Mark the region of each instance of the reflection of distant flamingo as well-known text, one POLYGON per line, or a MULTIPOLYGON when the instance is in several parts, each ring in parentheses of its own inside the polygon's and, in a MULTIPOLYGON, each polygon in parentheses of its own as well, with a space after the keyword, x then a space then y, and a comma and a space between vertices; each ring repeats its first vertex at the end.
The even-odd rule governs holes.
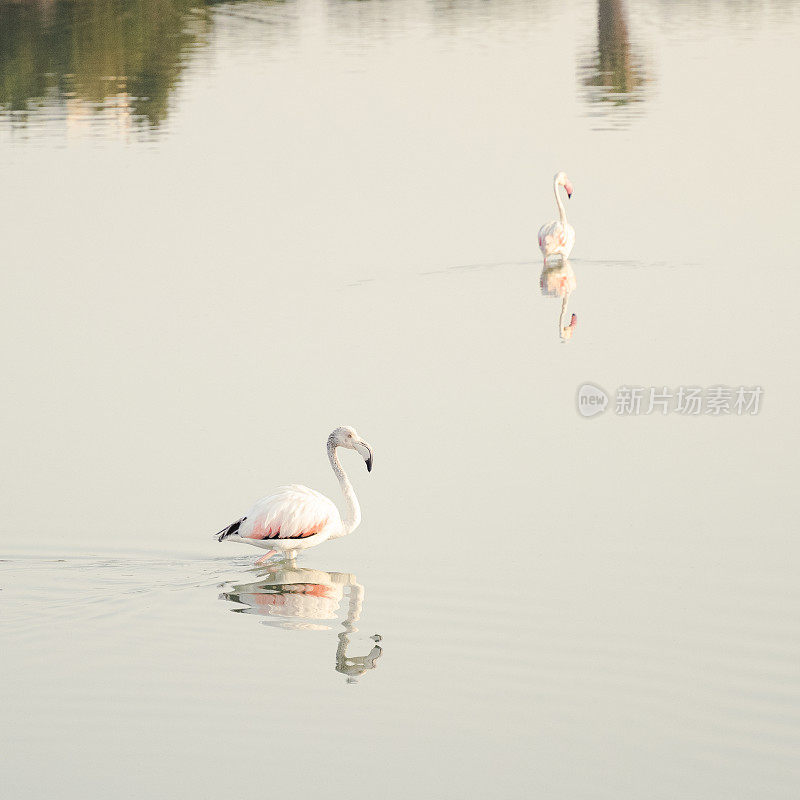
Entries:
POLYGON ((566 211, 558 191, 560 186, 564 187, 569 199, 573 192, 573 186, 564 172, 559 172, 554 177, 553 186, 559 213, 559 220, 549 222, 541 227, 538 234, 538 243, 544 258, 544 262, 546 267, 548 257, 552 255, 560 255, 564 259, 568 258, 574 245, 575 237, 575 232, 573 228, 567 221, 566 211))
POLYGON ((570 323, 566 324, 568 298, 577 285, 577 280, 569 259, 565 259, 553 267, 544 267, 540 279, 540 287, 543 295, 563 298, 562 302, 558 328, 560 338, 565 341, 571 339, 577 324, 577 315, 571 314, 570 323))
POLYGON ((282 567, 277 565, 258 580, 248 584, 230 586, 219 598, 241 604, 245 607, 232 609, 237 612, 264 616, 267 624, 277 624, 284 628, 328 630, 323 621, 336 619, 345 588, 349 588, 349 600, 346 618, 342 623, 343 630, 338 635, 335 670, 346 676, 350 684, 371 669, 375 669, 383 650, 377 643, 382 638, 376 634, 372 638, 375 644, 365 656, 348 656, 347 651, 352 635, 358 631, 354 624, 360 618, 364 597, 364 590, 353 575, 300 568, 282 567))
POLYGON ((301 485, 280 486, 274 493, 258 501, 246 515, 218 533, 218 539, 244 542, 270 550, 255 562, 260 564, 279 551, 291 560, 300 551, 330 539, 347 535, 360 524, 361 511, 352 486, 336 454, 337 446, 356 450, 364 459, 368 470, 371 471, 373 456, 371 447, 350 427, 338 427, 330 434, 327 444, 328 457, 342 489, 347 507, 347 514, 343 521, 334 502, 320 493, 301 485))

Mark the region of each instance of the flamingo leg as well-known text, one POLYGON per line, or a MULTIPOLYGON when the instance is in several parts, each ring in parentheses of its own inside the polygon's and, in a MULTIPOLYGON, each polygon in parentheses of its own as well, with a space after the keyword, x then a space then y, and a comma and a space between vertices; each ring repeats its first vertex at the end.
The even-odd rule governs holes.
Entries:
POLYGON ((255 561, 255 565, 260 565, 264 564, 267 560, 278 552, 275 550, 268 550, 264 555, 260 557, 255 561))

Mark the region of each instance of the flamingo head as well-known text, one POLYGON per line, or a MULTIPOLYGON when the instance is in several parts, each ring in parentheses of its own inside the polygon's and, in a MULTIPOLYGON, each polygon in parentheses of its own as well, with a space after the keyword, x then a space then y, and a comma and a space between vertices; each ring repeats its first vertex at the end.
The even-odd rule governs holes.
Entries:
POLYGON ((571 197, 574 190, 571 182, 563 171, 558 173, 555 177, 555 181, 558 186, 563 186, 569 199, 571 197))
POLYGON ((347 426, 342 426, 336 428, 330 435, 328 441, 329 448, 343 447, 355 450, 364 459, 368 473, 371 472, 373 460, 373 454, 371 446, 361 438, 354 428, 347 426))

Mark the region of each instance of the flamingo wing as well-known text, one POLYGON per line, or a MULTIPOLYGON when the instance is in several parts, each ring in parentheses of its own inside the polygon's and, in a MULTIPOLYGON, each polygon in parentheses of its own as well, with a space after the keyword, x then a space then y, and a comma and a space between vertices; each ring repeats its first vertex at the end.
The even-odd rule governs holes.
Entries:
POLYGON ((260 540, 269 539, 303 539, 320 533, 329 535, 342 523, 338 510, 332 501, 320 493, 301 485, 281 486, 272 494, 258 501, 246 516, 238 531, 240 537, 260 540))
POLYGON ((571 225, 567 224, 566 228, 562 225, 560 221, 554 221, 541 227, 538 234, 538 241, 540 249, 545 256, 557 253, 561 253, 568 256, 574 246, 575 236, 575 232, 571 225))
POLYGON ((538 234, 538 241, 540 249, 549 253, 556 252, 561 247, 566 245, 567 241, 567 237, 563 227, 559 221, 553 221, 541 227, 538 234))

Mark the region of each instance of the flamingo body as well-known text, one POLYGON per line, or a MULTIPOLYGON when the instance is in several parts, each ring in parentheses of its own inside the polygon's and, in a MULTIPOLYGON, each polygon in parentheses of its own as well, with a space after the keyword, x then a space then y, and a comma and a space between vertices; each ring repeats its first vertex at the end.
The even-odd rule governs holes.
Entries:
POLYGON ((538 243, 545 260, 552 255, 560 255, 564 259, 568 258, 574 246, 575 240, 575 230, 568 222, 565 227, 560 221, 551 221, 540 228, 538 235, 538 243))
POLYGON ((272 494, 257 501, 244 517, 227 529, 237 528, 229 533, 222 533, 220 540, 226 539, 245 542, 257 547, 281 552, 306 549, 327 540, 331 535, 342 527, 341 516, 335 504, 321 493, 302 485, 288 485, 277 488, 272 494))

